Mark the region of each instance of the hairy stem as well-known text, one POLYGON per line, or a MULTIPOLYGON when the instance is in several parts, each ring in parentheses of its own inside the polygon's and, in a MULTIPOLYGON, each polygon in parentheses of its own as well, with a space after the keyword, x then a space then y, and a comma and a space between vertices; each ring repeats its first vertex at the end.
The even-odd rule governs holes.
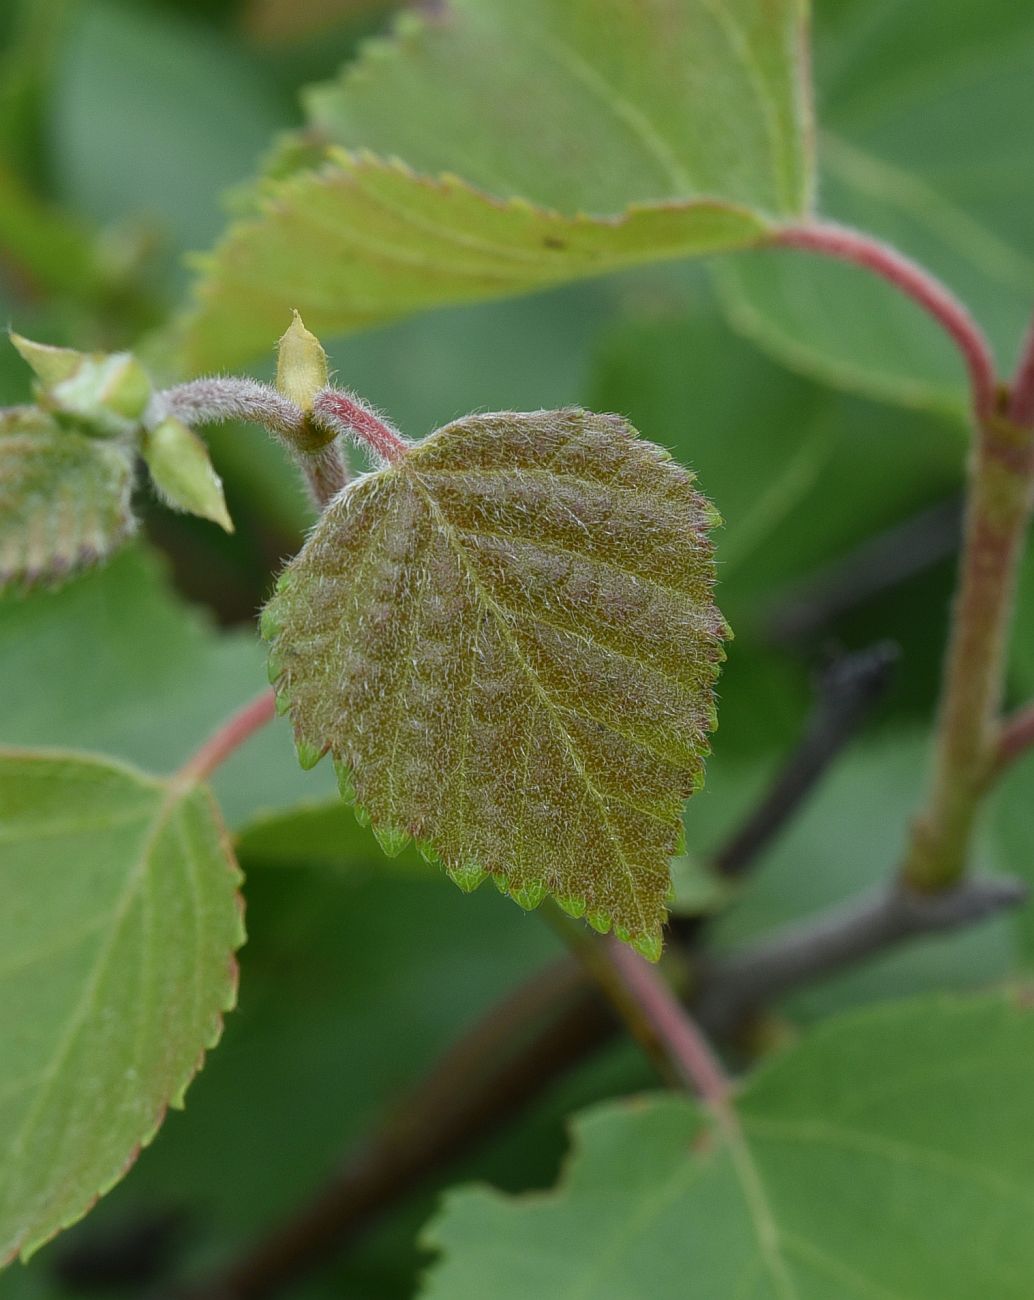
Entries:
POLYGON ((937 724, 932 783, 925 807, 915 822, 900 874, 910 888, 930 891, 952 887, 965 870, 977 812, 996 764, 1006 648, 1019 562, 1031 507, 1034 455, 1034 331, 1028 341, 1005 415, 999 411, 994 363, 987 341, 965 307, 931 275, 889 246, 867 236, 829 223, 784 228, 773 237, 773 245, 819 252, 869 269, 902 291, 936 319, 960 349, 970 377, 977 435, 970 463, 963 545, 937 724))
POLYGON ((369 451, 382 463, 394 463, 406 453, 409 445, 394 428, 381 418, 354 394, 328 387, 321 390, 314 399, 312 415, 315 422, 336 433, 351 438, 369 451))
POLYGON ((711 1033, 722 1034, 732 1031, 748 1012, 797 988, 852 965, 877 952, 883 952, 909 938, 973 924, 1004 909, 1022 904, 1029 892, 1025 882, 1009 878, 974 878, 934 895, 923 895, 893 884, 772 935, 749 947, 713 960, 702 969, 695 999, 698 1017, 711 1033))
POLYGON ((211 377, 194 380, 160 392, 156 398, 157 415, 172 414, 190 426, 235 420, 259 424, 286 445, 303 475, 317 509, 323 508, 348 481, 348 470, 336 442, 336 431, 316 427, 312 418, 295 403, 267 384, 249 378, 211 377))
POLYGON ((964 872, 978 808, 996 764, 1007 644, 1019 563, 1029 514, 1033 467, 1031 432, 996 419, 983 431, 972 458, 964 540, 938 719, 932 784, 926 805, 916 822, 902 871, 903 879, 916 888, 929 890, 951 886, 964 872))
POLYGON ((769 246, 816 252, 872 271, 901 291, 937 321, 958 347, 968 371, 976 420, 981 427, 991 418, 995 408, 997 382, 993 357, 985 337, 966 307, 939 281, 915 262, 876 238, 833 223, 816 222, 780 229, 767 242, 769 246))
POLYGON ((208 779, 214 771, 254 734, 275 717, 275 692, 268 688, 234 714, 216 730, 212 736, 192 755, 176 774, 178 782, 191 785, 208 779))

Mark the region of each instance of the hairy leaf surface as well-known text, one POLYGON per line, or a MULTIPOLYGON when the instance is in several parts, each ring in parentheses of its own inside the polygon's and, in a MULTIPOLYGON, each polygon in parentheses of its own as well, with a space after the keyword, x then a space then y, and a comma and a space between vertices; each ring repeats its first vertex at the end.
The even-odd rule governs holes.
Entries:
POLYGON ((336 84, 309 93, 311 131, 279 156, 260 195, 259 213, 235 227, 204 268, 198 307, 187 325, 186 358, 191 367, 229 364, 266 347, 290 308, 297 306, 312 327, 329 335, 431 307, 520 293, 634 263, 743 246, 761 238, 773 220, 802 215, 811 191, 810 120, 803 4, 795 0, 569 0, 452 0, 444 13, 402 18, 393 41, 372 43, 336 84))
POLYGON ((714 727, 713 685, 727 629, 713 602, 712 509, 692 486, 692 476, 617 417, 569 411, 471 416, 436 432, 390 467, 356 481, 331 504, 299 556, 288 566, 264 617, 278 691, 289 706, 303 763, 331 750, 389 852, 415 837, 468 889, 489 874, 523 906, 534 906, 549 892, 571 911, 657 955, 683 801, 700 785, 707 733, 714 727))
POLYGON ((235 1003, 236 971, 233 954, 243 940, 236 871, 215 805, 207 790, 166 785, 113 762, 76 755, 3 749, 0 753, 0 1055, 0 1262, 29 1253, 81 1215, 122 1177, 140 1149, 152 1139, 169 1105, 180 1106, 184 1090, 221 1032, 222 1014, 235 1003))
POLYGON ((130 507, 134 460, 130 449, 116 441, 96 438, 59 426, 50 416, 34 408, 15 408, 0 416, 0 588, 8 583, 56 579, 71 570, 105 556, 133 530, 134 522, 130 507))
POLYGON ((692 1102, 667 1096, 606 1105, 577 1120, 573 1161, 555 1194, 510 1199, 483 1187, 455 1191, 425 1237, 444 1254, 423 1292, 431 1300, 560 1298, 682 1300, 826 1300, 861 1296, 889 1300, 968 1300, 977 1295, 1026 1300, 1034 1267, 1034 1245, 1028 1227, 1033 1200, 1034 1098, 1028 1083, 1034 1043, 1034 1015, 995 996, 962 1002, 928 999, 887 1006, 831 1021, 749 1079, 738 1100, 733 1124, 723 1127, 692 1102))

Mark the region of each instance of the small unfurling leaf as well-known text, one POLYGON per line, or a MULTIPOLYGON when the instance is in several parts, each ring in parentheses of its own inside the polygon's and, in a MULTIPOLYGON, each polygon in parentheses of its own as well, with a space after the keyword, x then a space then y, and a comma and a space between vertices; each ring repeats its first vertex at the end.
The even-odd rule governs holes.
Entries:
POLYGON ((333 754, 344 788, 390 852, 411 837, 466 890, 488 877, 526 908, 551 893, 567 910, 657 956, 670 886, 669 861, 680 840, 682 802, 699 787, 715 713, 713 689, 727 629, 713 601, 714 566, 709 531, 718 516, 693 486, 693 476, 617 417, 569 411, 469 416, 436 432, 386 468, 355 481, 329 506, 302 551, 287 567, 263 616, 279 698, 290 710, 301 755, 333 754))
POLYGON ((212 465, 206 446, 190 428, 174 416, 169 416, 142 436, 141 451, 155 485, 162 496, 172 506, 215 522, 229 532, 233 532, 233 525, 227 510, 220 478, 212 465))
POLYGON ((130 506, 133 471, 133 450, 120 441, 90 437, 76 430, 61 427, 50 414, 33 408, 17 408, 0 415, 0 584, 59 578, 75 568, 102 558, 133 531, 134 521, 130 506))
POLYGON ((298 312, 294 310, 291 324, 279 340, 276 384, 278 391, 307 413, 311 411, 315 395, 328 384, 328 369, 326 353, 316 336, 306 328, 298 312))

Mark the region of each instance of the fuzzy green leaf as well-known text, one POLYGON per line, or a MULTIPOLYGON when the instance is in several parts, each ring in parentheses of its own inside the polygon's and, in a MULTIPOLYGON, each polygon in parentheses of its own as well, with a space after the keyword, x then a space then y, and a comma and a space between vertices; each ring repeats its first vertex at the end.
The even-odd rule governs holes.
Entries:
POLYGON ((234 1004, 236 976, 233 954, 243 940, 236 868, 209 791, 166 784, 110 761, 54 752, 0 750, 0 1061, 0 1151, 0 1262, 28 1254, 79 1217, 122 1177, 140 1149, 152 1139, 169 1105, 181 1106, 184 1091, 221 1032, 222 1014, 234 1004))
POLYGON ((430 307, 522 293, 631 264, 744 246, 761 238, 773 220, 800 216, 808 207, 811 185, 810 112, 802 2, 789 0, 453 0, 446 16, 405 16, 391 42, 373 42, 337 84, 310 92, 308 144, 288 146, 273 164, 255 215, 236 226, 205 266, 197 307, 186 327, 185 351, 189 366, 223 366, 265 349, 294 305, 319 333, 356 329, 430 307), (314 159, 312 139, 328 142, 314 159))
POLYGON ((133 472, 132 450, 117 441, 94 438, 77 431, 60 427, 49 415, 33 408, 17 408, 0 415, 0 585, 57 578, 76 568, 104 557, 133 531, 134 521, 130 506, 133 472))
POLYGON ((657 955, 670 883, 668 863, 678 844, 682 803, 702 782, 702 760, 714 721, 713 686, 727 629, 712 600, 714 569, 708 531, 717 518, 688 473, 617 417, 568 411, 471 416, 435 432, 392 466, 354 482, 327 510, 299 556, 288 566, 262 619, 280 700, 290 708, 301 759, 307 764, 329 749, 343 771, 343 783, 390 853, 412 836, 443 863, 460 886, 473 889, 487 875, 524 906, 534 906, 549 892, 569 910, 657 955))
POLYGON ((573 1161, 555 1194, 512 1199, 479 1187, 452 1192, 425 1240, 446 1254, 427 1279, 426 1300, 508 1300, 581 1298, 585 1300, 734 1300, 877 1300, 1028 1299, 1034 1266, 1034 1239, 1029 1231, 1034 1157, 1034 1094, 1030 1087, 1034 1014, 996 996, 961 1002, 927 999, 873 1009, 829 1022, 751 1077, 735 1102, 734 1121, 725 1127, 687 1099, 659 1097, 602 1106, 577 1120, 573 1161))
POLYGON ((218 523, 226 532, 233 532, 233 524, 226 507, 221 480, 213 467, 206 445, 189 427, 175 417, 169 415, 155 427, 144 432, 141 442, 141 451, 155 487, 169 505, 218 523))

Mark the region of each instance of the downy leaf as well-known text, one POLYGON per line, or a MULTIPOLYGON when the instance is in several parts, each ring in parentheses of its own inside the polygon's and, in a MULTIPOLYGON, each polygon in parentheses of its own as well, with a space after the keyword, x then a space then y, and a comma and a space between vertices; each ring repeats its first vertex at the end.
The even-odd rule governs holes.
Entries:
POLYGON ((167 1106, 181 1106, 183 1093, 221 1032, 222 1014, 234 1005, 237 972, 232 954, 244 941, 236 870, 213 798, 206 789, 164 783, 108 760, 51 752, 2 749, 0 753, 0 1056, 0 1151, 0 1262, 27 1255, 82 1215, 119 1180, 162 1123, 167 1106))
POLYGON ((404 15, 392 41, 372 43, 336 84, 310 92, 310 133, 281 152, 259 194, 258 212, 235 227, 204 266, 196 309, 185 327, 185 358, 190 367, 226 366, 265 348, 292 306, 321 334, 351 330, 431 307, 521 293, 630 264, 744 246, 762 237, 773 221, 802 215, 811 193, 810 114, 804 10, 799 0, 527 0, 453 0, 445 14, 404 15), (330 146, 313 157, 313 138, 330 146))
POLYGON ((668 861, 678 848, 682 802, 701 784, 708 732, 716 725, 713 686, 727 629, 712 599, 714 568, 708 531, 717 518, 688 473, 617 417, 569 411, 472 416, 440 429, 388 467, 355 481, 327 509, 303 550, 288 566, 263 617, 279 697, 291 712, 301 762, 310 765, 329 749, 340 766, 344 785, 391 853, 413 836, 466 889, 487 875, 526 908, 551 893, 569 911, 657 956, 670 883, 668 861))
POLYGON ((667 1096, 601 1106, 576 1120, 572 1163, 554 1194, 510 1198, 480 1186, 452 1192, 425 1235, 425 1243, 445 1253, 421 1292, 430 1300, 523 1300, 532 1295, 544 1300, 629 1300, 630 1296, 662 1300, 828 1300, 855 1297, 907 1300, 1027 1299, 1034 1270, 1034 1242, 1029 1229, 1034 1155, 1034 1096, 1029 1083, 1034 1041, 1034 1013, 996 996, 956 1002, 926 999, 879 1007, 828 1022, 748 1079, 724 1125, 691 1101, 667 1096))
POLYGON ((34 408, 16 408, 0 414, 0 587, 12 582, 31 583, 38 580, 59 578, 76 568, 103 558, 133 531, 134 521, 130 506, 133 472, 132 450, 120 442, 96 438, 58 425, 51 416, 34 408))

